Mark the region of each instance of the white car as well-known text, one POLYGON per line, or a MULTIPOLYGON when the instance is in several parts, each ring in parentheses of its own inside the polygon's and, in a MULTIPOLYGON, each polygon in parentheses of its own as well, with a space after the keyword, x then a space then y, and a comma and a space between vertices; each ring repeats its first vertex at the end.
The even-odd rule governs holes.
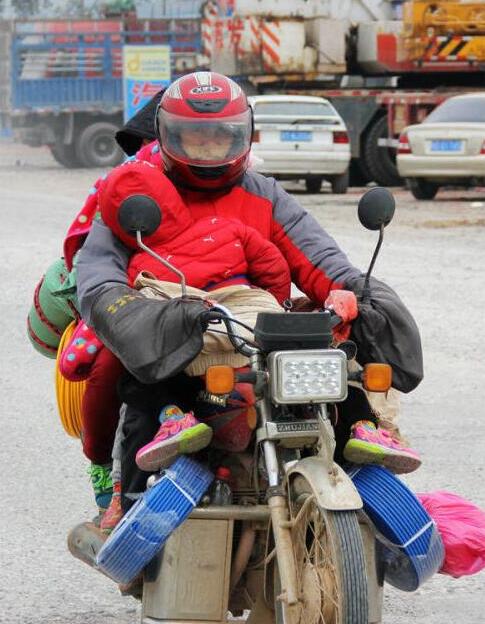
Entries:
POLYGON ((397 158, 398 173, 407 180, 408 187, 417 199, 433 199, 441 186, 445 185, 472 186, 484 184, 485 178, 485 92, 450 97, 436 108, 422 123, 407 127, 400 136, 397 158))
POLYGON ((319 193, 323 179, 330 181, 334 193, 346 193, 348 186, 348 169, 351 156, 349 136, 344 122, 332 105, 325 98, 293 95, 261 95, 248 98, 254 113, 255 126, 252 152, 263 161, 255 166, 259 172, 282 180, 304 179, 308 192, 319 193))

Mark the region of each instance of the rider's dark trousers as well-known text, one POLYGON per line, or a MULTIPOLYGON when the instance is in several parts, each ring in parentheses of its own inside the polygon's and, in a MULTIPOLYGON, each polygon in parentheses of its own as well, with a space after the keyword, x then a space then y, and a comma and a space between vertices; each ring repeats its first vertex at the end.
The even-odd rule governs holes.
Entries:
POLYGON ((177 405, 184 411, 188 411, 194 408, 197 394, 204 387, 201 379, 197 377, 189 377, 182 373, 166 381, 151 385, 143 385, 127 375, 120 383, 119 390, 122 401, 127 404, 123 431, 121 476, 122 492, 122 508, 126 512, 136 500, 136 494, 144 492, 146 488, 146 482, 150 473, 139 470, 135 461, 135 457, 138 450, 153 439, 160 426, 158 418, 162 407, 171 404, 177 405))
MULTIPOLYGON (((139 470, 134 459, 138 450, 153 439, 160 426, 158 419, 161 408, 169 404, 175 404, 185 411, 193 410, 198 392, 203 388, 203 383, 199 377, 189 377, 182 373, 169 380, 148 386, 139 383, 131 377, 124 378, 120 384, 120 393, 122 401, 126 403, 127 407, 123 429, 121 482, 122 486, 122 508, 126 512, 136 500, 136 495, 145 491, 149 473, 139 470)), ((335 458, 338 463, 343 463, 342 451, 350 435, 351 427, 357 421, 367 419, 376 423, 377 421, 364 392, 357 388, 349 386, 348 397, 344 402, 337 404, 335 422, 336 446, 335 458)))
POLYGON ((336 443, 336 447, 334 456, 337 463, 341 464, 345 463, 343 456, 343 449, 351 434, 351 426, 360 420, 368 420, 377 425, 378 421, 377 415, 373 412, 364 390, 349 385, 347 399, 340 403, 335 404, 335 416, 333 419, 336 443))

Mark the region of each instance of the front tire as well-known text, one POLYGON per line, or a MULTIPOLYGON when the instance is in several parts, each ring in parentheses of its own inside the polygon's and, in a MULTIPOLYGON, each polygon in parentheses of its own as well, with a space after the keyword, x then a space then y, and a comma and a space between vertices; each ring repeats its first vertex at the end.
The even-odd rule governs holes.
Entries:
POLYGON ((407 178, 407 184, 410 191, 415 198, 419 200, 432 200, 436 195, 439 189, 439 185, 428 181, 422 178, 407 178))
POLYGON ((368 624, 368 591, 363 543, 356 513, 352 511, 328 511, 319 506, 308 482, 301 476, 297 476, 289 485, 289 504, 290 518, 294 523, 292 534, 301 602, 297 606, 288 607, 284 601, 278 599, 281 587, 277 565, 275 569, 274 595, 275 599, 275 624, 368 624))

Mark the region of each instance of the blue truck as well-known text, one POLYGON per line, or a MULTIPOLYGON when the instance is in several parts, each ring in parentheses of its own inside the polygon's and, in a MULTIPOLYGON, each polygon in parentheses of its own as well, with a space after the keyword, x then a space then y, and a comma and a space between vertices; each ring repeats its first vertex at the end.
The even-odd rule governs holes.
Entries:
POLYGON ((109 167, 118 163, 123 157, 113 135, 123 122, 122 48, 126 44, 146 45, 161 44, 171 46, 172 77, 199 67, 200 51, 200 20, 188 19, 158 19, 129 22, 118 20, 3 22, 0 26, 0 49, 8 52, 0 57, 0 76, 10 77, 7 88, 0 92, 0 108, 4 122, 9 124, 15 140, 34 146, 47 145, 57 161, 65 167, 109 167))

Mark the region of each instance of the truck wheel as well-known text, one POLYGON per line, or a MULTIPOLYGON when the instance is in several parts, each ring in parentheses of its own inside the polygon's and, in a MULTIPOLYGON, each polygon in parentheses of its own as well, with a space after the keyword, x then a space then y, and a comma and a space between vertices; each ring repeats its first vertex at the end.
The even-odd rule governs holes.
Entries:
POLYGON ((77 168, 82 166, 80 162, 75 153, 75 148, 73 144, 68 145, 60 143, 57 143, 53 145, 49 145, 49 148, 54 159, 61 165, 67 168, 77 168))
POLYGON ((395 157, 395 151, 387 147, 381 147, 378 143, 379 139, 388 138, 387 117, 383 115, 373 124, 365 139, 364 146, 364 157, 365 165, 372 177, 374 181, 383 186, 400 186, 403 182, 398 172, 395 157))
POLYGON ((348 170, 342 174, 331 179, 331 183, 332 193, 337 194, 343 194, 347 193, 348 188, 349 184, 349 170, 348 170))
POLYGON ((349 186, 356 187, 362 187, 367 185, 371 180, 371 175, 367 170, 363 161, 363 158, 352 158, 350 163, 349 170, 349 186))
POLYGON ((107 122, 97 122, 88 126, 82 130, 77 140, 75 149, 77 157, 84 167, 96 167, 103 168, 117 166, 122 160, 123 154, 115 139, 115 134, 119 129, 115 124, 107 122))
POLYGON ((305 179, 305 183, 307 192, 309 193, 316 194, 320 192, 323 179, 320 177, 310 177, 305 179))
POLYGON ((408 178, 406 181, 409 189, 412 194, 416 199, 421 200, 432 200, 436 195, 439 189, 439 185, 433 183, 421 178, 408 178))

